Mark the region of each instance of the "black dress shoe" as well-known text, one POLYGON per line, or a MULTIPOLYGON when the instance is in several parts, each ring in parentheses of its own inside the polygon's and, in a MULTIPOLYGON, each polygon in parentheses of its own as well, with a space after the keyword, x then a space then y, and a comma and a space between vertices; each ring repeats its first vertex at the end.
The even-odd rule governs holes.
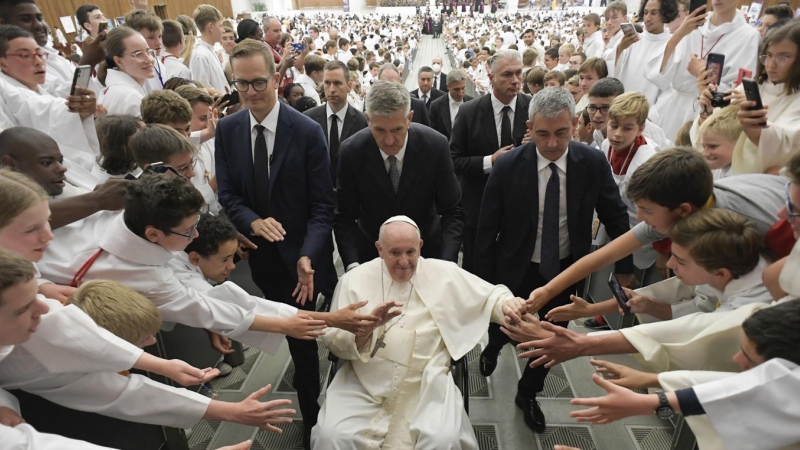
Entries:
POLYGON ((479 369, 482 376, 487 377, 491 375, 497 366, 497 362, 500 351, 490 350, 487 346, 483 351, 480 358, 479 369))
POLYGON ((515 403, 519 408, 523 410, 525 424, 536 433, 544 433, 546 425, 545 417, 538 402, 535 398, 526 398, 518 394, 515 399, 515 403))

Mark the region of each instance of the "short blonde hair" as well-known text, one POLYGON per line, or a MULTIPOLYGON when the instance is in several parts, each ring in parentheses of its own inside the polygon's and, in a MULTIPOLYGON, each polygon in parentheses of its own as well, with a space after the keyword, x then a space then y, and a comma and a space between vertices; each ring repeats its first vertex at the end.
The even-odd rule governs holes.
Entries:
POLYGON ((625 2, 621 1, 614 1, 607 6, 603 13, 603 17, 607 19, 611 12, 620 12, 623 16, 627 16, 627 6, 625 2))
POLYGON ((699 131, 701 137, 708 132, 712 132, 720 134, 732 143, 736 143, 743 132, 738 116, 739 106, 731 105, 716 111, 706 119, 700 127, 699 131))
POLYGON ((581 64, 578 70, 579 74, 585 73, 593 71, 597 74, 600 79, 608 77, 608 67, 605 61, 602 58, 594 57, 586 60, 581 64))
POLYGON ((31 207, 35 205, 48 200, 47 194, 41 186, 27 175, 7 169, 2 169, 0 172, 0 229, 4 228, 16 217, 31 207))
POLYGON ((528 48, 523 51, 522 55, 523 65, 528 66, 532 65, 538 58, 538 51, 534 48, 528 48))
POLYGON ((189 102, 174 91, 161 89, 153 91, 144 98, 141 103, 141 114, 143 122, 147 124, 163 124, 186 123, 191 122, 192 116, 192 108, 189 102))
POLYGON ((754 223, 745 217, 724 208, 714 208, 707 210, 699 211, 678 221, 671 229, 670 236, 673 242, 687 249, 691 257, 699 266, 708 271, 718 270, 724 268, 730 271, 735 279, 743 276, 754 270, 759 260, 762 241, 761 236, 754 223))
POLYGON ((178 86, 174 91, 183 98, 187 100, 192 108, 198 103, 202 103, 211 106, 214 104, 214 99, 205 91, 190 85, 178 86))
POLYGON ((563 53, 568 55, 571 56, 575 54, 575 50, 576 50, 574 45, 570 43, 564 43, 566 44, 562 44, 559 48, 559 54, 563 53))
POLYGON ((201 4, 193 11, 193 19, 197 27, 202 34, 205 30, 208 24, 217 22, 222 19, 222 15, 218 9, 211 5, 205 4, 201 4))
POLYGON ((235 59, 251 57, 257 55, 263 55, 269 76, 274 75, 276 70, 274 56, 267 46, 262 42, 251 39, 245 39, 233 47, 230 54, 231 67, 235 59))
POLYGON ((648 117, 649 111, 649 104, 647 98, 637 91, 630 91, 616 97, 609 108, 609 119, 617 123, 621 120, 627 117, 635 117, 639 126, 644 125, 648 117))
POLYGON ((580 79, 579 75, 576 74, 567 80, 567 84, 572 86, 579 87, 580 85, 580 79))
POLYGON ((550 80, 555 79, 559 84, 562 88, 566 82, 566 77, 564 73, 560 71, 556 70, 551 70, 545 74, 543 78, 543 82, 545 83, 550 80))
POLYGON ((69 297, 68 304, 72 304, 84 311, 97 325, 108 330, 115 335, 135 345, 139 345, 151 336, 155 335, 160 329, 162 322, 159 312, 153 302, 131 288, 116 282, 103 280, 97 280, 84 283, 69 297))

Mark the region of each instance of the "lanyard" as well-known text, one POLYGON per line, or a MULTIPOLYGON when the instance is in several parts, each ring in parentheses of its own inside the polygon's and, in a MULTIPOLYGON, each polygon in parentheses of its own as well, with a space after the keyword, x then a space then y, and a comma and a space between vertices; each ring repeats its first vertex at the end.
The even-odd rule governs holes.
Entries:
POLYGON ((714 48, 725 35, 723 33, 711 47, 707 53, 703 54, 704 45, 705 37, 701 37, 701 42, 700 59, 705 60, 709 54, 713 51, 714 48))
POLYGON ((84 277, 101 254, 102 254, 103 250, 101 247, 97 252, 90 257, 80 268, 74 277, 72 281, 69 286, 77 288, 81 283, 84 277))
POLYGON ((158 62, 156 60, 156 62, 154 65, 154 69, 159 80, 161 88, 163 89, 164 85, 164 83, 158 62))

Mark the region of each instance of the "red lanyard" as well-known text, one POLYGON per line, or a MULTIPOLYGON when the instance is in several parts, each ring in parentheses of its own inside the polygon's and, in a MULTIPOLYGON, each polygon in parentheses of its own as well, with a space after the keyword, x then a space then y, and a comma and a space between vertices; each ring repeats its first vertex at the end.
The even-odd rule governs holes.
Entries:
POLYGON ((70 284, 71 288, 72 287, 78 288, 81 283, 84 277, 89 270, 104 250, 101 248, 85 262, 78 271, 70 284))
POLYGON ((704 43, 705 37, 701 37, 701 42, 700 59, 705 60, 708 55, 712 52, 714 48, 725 35, 723 33, 711 47, 708 52, 704 55, 703 53, 704 43))

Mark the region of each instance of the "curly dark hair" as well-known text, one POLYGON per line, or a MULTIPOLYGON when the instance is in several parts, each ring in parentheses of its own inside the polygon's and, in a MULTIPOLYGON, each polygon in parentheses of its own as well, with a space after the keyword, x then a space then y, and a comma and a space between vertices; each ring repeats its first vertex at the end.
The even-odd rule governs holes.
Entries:
POLYGON ((181 224, 187 217, 199 214, 205 205, 205 201, 199 191, 193 186, 189 180, 181 176, 174 176, 163 174, 148 174, 141 175, 137 182, 130 183, 126 192, 124 218, 126 226, 136 235, 145 238, 145 230, 149 225, 166 233, 181 224))
POLYGON ((197 229, 199 236, 192 241, 184 250, 187 254, 193 251, 206 258, 218 252, 221 245, 226 242, 237 239, 237 231, 231 222, 225 218, 206 213, 201 215, 197 229))
MULTIPOLYGON (((678 4, 677 0, 659 0, 660 4, 659 10, 661 15, 662 20, 665 25, 675 20, 678 15, 678 4)), ((648 0, 642 0, 639 10, 638 15, 640 21, 644 21, 644 10, 648 0)))

